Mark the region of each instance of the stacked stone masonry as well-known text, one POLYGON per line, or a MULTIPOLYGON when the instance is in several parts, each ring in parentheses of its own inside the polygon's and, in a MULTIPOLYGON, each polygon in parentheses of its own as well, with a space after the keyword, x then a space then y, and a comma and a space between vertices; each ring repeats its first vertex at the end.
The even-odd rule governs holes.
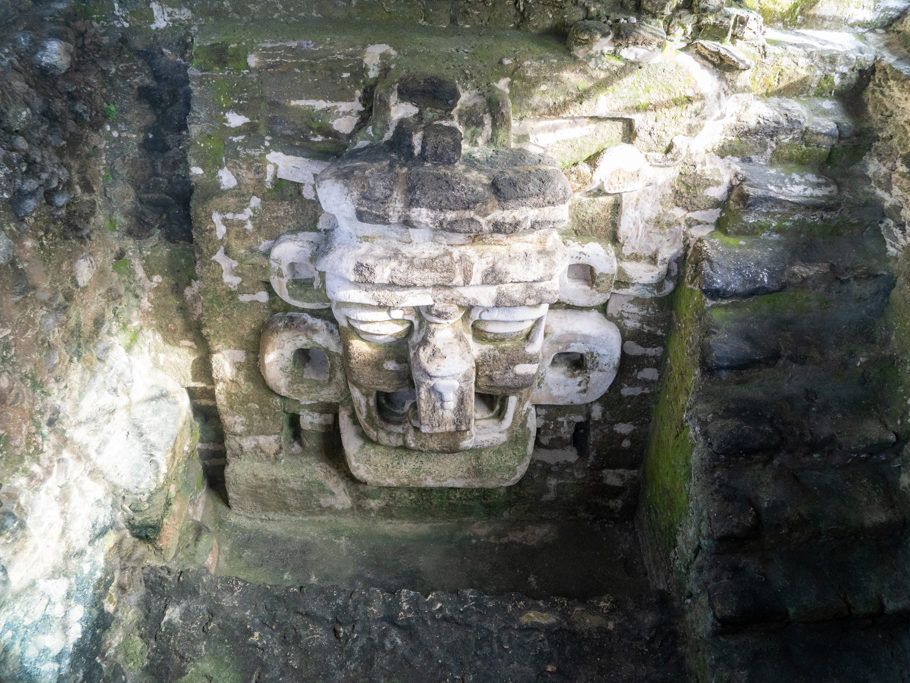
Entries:
MULTIPOLYGON (((666 313, 661 297, 672 291, 683 226, 662 218, 679 171, 678 156, 646 155, 629 143, 637 127, 656 128, 663 113, 638 115, 623 93, 553 117, 535 87, 511 92, 510 81, 544 83, 534 67, 514 80, 511 59, 500 58, 483 74, 449 76, 449 64, 430 74, 408 43, 364 45, 355 33, 351 47, 339 51, 318 25, 308 25, 305 42, 249 41, 225 54, 226 38, 214 30, 198 37, 192 118, 195 228, 201 267, 205 324, 213 350, 218 408, 225 426, 227 492, 235 510, 271 515, 374 509, 389 495, 368 486, 492 488, 490 494, 448 491, 434 511, 455 514, 472 500, 502 500, 517 514, 558 514, 558 510, 629 517, 637 498, 637 472, 648 427, 647 406, 656 384, 666 313), (568 182, 552 157, 570 169, 568 182), (446 364, 432 360, 445 347, 446 364)), ((613 64, 589 66, 552 47, 551 57, 588 80, 613 64)), ((669 68, 684 74, 698 66, 680 57, 679 64, 642 66, 653 79, 669 68)), ((697 119, 705 110, 684 105, 682 113, 697 119)))

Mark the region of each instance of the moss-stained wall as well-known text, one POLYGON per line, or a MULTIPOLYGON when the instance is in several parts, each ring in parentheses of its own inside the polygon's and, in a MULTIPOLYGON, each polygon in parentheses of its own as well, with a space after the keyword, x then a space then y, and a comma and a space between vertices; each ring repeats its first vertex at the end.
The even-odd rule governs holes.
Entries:
POLYGON ((687 419, 687 406, 694 390, 698 371, 698 352, 697 345, 699 320, 704 308, 702 296, 699 290, 685 285, 677 287, 672 300, 673 322, 667 342, 666 365, 663 382, 652 413, 651 432, 644 458, 641 519, 651 567, 657 578, 669 586, 675 568, 672 564, 678 556, 679 535, 690 514, 689 491, 693 452, 695 444, 687 419))

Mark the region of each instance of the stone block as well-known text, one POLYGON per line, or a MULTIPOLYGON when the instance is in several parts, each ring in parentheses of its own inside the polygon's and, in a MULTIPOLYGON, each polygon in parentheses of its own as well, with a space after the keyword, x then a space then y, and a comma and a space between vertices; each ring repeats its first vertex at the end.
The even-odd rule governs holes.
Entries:
POLYGON ((461 96, 458 86, 454 81, 437 76, 429 75, 415 75, 406 77, 399 81, 397 88, 398 95, 401 100, 415 105, 421 109, 429 109, 447 113, 451 112, 458 103, 461 96))
POLYGON ((610 243, 614 241, 618 227, 620 207, 620 199, 613 195, 576 195, 570 205, 570 219, 569 228, 572 234, 580 239, 593 238, 603 243, 610 243))
POLYGON ((762 565, 760 558, 751 556, 713 556, 708 562, 704 577, 710 608, 719 629, 742 627, 755 624, 782 623, 787 619, 788 613, 773 586, 767 579, 768 568, 762 565))
POLYGON ((456 127, 439 124, 428 125, 424 130, 420 154, 423 160, 430 163, 453 164, 460 160, 462 151, 462 133, 456 127))
POLYGON ((555 160, 563 167, 589 159, 594 155, 611 146, 628 142, 633 134, 633 122, 631 118, 600 116, 576 116, 569 118, 525 118, 516 123, 514 130, 514 143, 534 151, 544 152, 555 160))
POLYGON ((750 238, 723 238, 717 234, 701 239, 694 250, 700 289, 708 298, 721 299, 748 297, 780 291, 787 286, 787 266, 788 256, 782 242, 750 238))
POLYGON ((323 513, 351 509, 352 503, 348 491, 348 483, 340 477, 333 467, 325 462, 298 454, 269 462, 254 461, 245 459, 230 460, 224 473, 231 509, 240 513, 258 516, 281 517, 323 513))

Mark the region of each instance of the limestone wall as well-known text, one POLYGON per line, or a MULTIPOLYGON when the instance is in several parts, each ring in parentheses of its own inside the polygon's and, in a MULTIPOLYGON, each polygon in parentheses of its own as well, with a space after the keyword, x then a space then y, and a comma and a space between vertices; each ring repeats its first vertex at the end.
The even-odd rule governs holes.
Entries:
MULTIPOLYGON (((145 52, 142 31, 135 31, 133 44, 115 24, 98 24, 64 7, 34 7, 29 3, 0 3, 0 110, 0 414, 0 678, 7 680, 55 680, 64 674, 93 679, 101 674, 94 656, 100 643, 100 631, 116 601, 120 570, 145 542, 151 554, 174 555, 180 523, 205 484, 196 452, 198 432, 187 387, 211 392, 204 341, 185 295, 194 271, 186 211, 178 215, 180 131, 161 120, 179 110, 180 82, 168 82, 179 66, 177 53, 145 52), (142 141, 160 133, 152 147, 142 141)), ((179 53, 180 36, 159 36, 179 53)))

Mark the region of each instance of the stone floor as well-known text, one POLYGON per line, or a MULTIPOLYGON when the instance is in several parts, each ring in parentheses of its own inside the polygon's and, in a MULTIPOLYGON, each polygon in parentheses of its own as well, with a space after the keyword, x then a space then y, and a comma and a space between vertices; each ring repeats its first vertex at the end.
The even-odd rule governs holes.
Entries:
POLYGON ((187 533, 180 552, 168 567, 136 563, 123 598, 129 605, 107 631, 102 661, 104 680, 275 681, 304 680, 534 680, 677 681, 689 679, 676 609, 669 596, 650 587, 632 522, 521 520, 410 522, 385 519, 329 518, 270 520, 247 517, 231 511, 218 496, 211 495, 199 534, 187 533))
POLYGON ((218 547, 208 563, 216 574, 236 576, 254 582, 276 584, 311 583, 377 587, 388 591, 403 587, 422 592, 437 590, 452 591, 468 587, 492 594, 519 592, 535 597, 555 595, 585 599, 607 594, 638 596, 651 591, 639 554, 637 537, 631 523, 578 519, 552 520, 418 521, 332 517, 286 520, 263 520, 237 514, 215 501, 208 521, 214 537, 200 541, 202 549, 193 549, 187 559, 205 557, 212 542, 218 547))
MULTIPOLYGON (((607 595, 587 600, 556 598, 535 600, 516 592, 493 596, 471 589, 423 594, 409 590, 385 591, 375 588, 344 588, 319 584, 282 587, 248 583, 237 578, 214 577, 203 570, 180 571, 148 567, 142 572, 145 586, 141 609, 144 616, 133 636, 136 643, 148 643, 144 667, 130 673, 146 679, 208 681, 373 680, 449 680, 454 681, 535 680, 680 681, 686 678, 679 642, 664 596, 611 597, 607 595)), ((111 663, 104 676, 108 680, 126 680, 122 665, 111 663)))

